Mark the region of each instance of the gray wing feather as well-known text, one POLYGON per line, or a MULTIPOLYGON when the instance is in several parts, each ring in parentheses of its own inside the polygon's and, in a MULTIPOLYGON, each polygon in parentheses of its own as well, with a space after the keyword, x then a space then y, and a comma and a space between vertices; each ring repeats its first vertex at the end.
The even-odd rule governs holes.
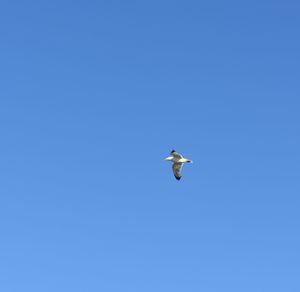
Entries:
POLYGON ((184 163, 173 163, 173 166, 172 167, 174 175, 177 180, 180 180, 181 176, 181 171, 183 164, 184 163))
POLYGON ((177 152, 173 151, 175 152, 171 152, 171 155, 174 155, 172 156, 178 159, 184 158, 183 157, 183 156, 177 152))

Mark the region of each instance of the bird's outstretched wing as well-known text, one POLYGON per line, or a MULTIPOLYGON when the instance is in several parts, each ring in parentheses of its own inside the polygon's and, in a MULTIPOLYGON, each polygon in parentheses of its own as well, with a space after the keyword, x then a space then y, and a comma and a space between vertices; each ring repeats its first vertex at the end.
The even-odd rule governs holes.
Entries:
POLYGON ((177 180, 180 180, 181 178, 181 171, 183 164, 184 163, 173 163, 173 166, 172 167, 174 175, 177 180))
POLYGON ((174 150, 172 150, 171 153, 172 156, 178 159, 184 158, 183 157, 183 156, 174 150))

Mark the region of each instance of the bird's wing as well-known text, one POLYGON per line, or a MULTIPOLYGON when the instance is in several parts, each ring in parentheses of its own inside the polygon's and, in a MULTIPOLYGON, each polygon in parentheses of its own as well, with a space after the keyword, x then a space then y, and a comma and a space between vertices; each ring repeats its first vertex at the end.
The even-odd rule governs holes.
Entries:
POLYGON ((178 159, 184 158, 183 157, 183 156, 174 150, 172 150, 171 153, 172 156, 178 159))
POLYGON ((180 174, 183 164, 184 163, 173 163, 173 166, 172 167, 174 175, 177 180, 180 180, 181 176, 181 172, 180 174))

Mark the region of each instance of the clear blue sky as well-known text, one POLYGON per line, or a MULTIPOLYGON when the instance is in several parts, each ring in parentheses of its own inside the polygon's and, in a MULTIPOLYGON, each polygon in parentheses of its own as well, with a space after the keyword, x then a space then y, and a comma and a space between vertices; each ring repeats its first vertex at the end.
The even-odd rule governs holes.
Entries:
POLYGON ((182 292, 258 292, 300 292, 300 179, 300 99, 299 75, 300 71, 299 1, 47 1, 2 1, 0 9, 0 117, 1 121, 0 168, 1 183, 0 188, 0 290, 4 292, 97 292, 182 292), (176 181, 171 172, 171 164, 163 160, 173 148, 195 161, 184 167, 182 181, 176 181))

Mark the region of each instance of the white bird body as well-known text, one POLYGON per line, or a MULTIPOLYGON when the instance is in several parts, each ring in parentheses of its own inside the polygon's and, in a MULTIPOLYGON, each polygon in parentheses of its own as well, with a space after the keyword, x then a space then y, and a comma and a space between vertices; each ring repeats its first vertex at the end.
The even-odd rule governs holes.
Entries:
POLYGON ((174 150, 172 150, 169 157, 165 158, 165 160, 174 162, 172 167, 174 175, 177 180, 180 180, 181 178, 181 170, 184 163, 192 163, 192 160, 184 158, 181 154, 178 153, 174 150))

